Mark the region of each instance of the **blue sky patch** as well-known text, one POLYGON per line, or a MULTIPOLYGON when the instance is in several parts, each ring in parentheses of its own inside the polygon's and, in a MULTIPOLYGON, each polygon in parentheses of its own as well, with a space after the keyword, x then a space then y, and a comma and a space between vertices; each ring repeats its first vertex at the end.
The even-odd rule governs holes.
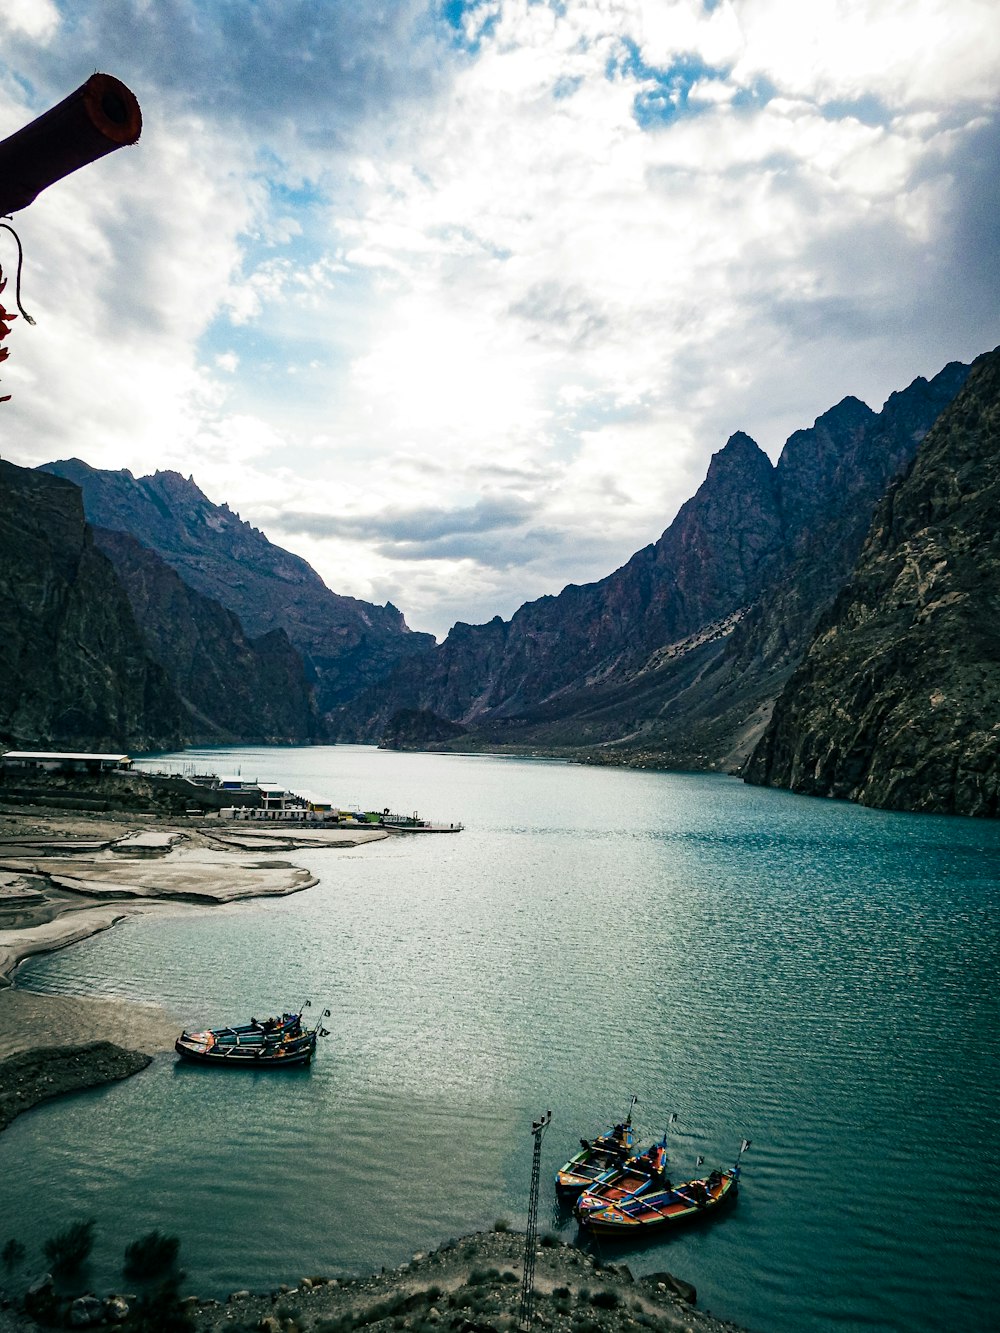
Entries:
POLYGON ((758 77, 753 83, 738 90, 732 98, 731 105, 738 110, 746 108, 757 109, 764 106, 774 98, 778 93, 776 86, 768 79, 764 77, 758 77))
POLYGON ((859 98, 851 99, 833 100, 823 103, 820 108, 820 112, 824 119, 832 121, 853 118, 866 125, 885 127, 891 122, 892 114, 880 98, 874 95, 866 95, 859 98))
POLYGON ((451 30, 452 45, 475 55, 482 45, 482 41, 492 33, 498 23, 498 15, 492 14, 480 25, 476 38, 470 41, 466 36, 465 23, 466 16, 484 8, 484 0, 444 0, 441 9, 441 14, 446 24, 451 30))
POLYGON ((665 124, 685 114, 695 114, 706 108, 700 105, 690 107, 688 99, 691 87, 706 79, 725 79, 729 73, 728 69, 709 65, 695 55, 681 55, 666 69, 653 66, 644 61, 636 43, 627 38, 607 64, 606 75, 609 79, 628 78, 645 85, 636 95, 633 106, 633 114, 640 128, 645 129, 665 124))

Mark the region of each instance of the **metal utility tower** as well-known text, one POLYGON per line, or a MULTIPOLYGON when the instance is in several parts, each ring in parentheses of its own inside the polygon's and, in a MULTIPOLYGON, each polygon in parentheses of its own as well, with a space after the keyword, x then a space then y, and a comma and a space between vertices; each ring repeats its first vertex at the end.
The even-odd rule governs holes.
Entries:
POLYGON ((534 1142, 531 1180, 519 1319, 519 1327, 523 1330, 529 1330, 533 1321, 534 1293, 533 1283, 537 1240, 537 1221, 540 1169, 541 1143, 544 1132, 551 1120, 551 1109, 541 1119, 531 1125, 534 1142))

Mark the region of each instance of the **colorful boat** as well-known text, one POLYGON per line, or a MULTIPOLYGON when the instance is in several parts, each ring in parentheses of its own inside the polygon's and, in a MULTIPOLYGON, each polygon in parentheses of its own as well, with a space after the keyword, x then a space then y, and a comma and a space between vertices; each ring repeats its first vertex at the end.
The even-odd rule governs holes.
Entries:
POLYGON ((713 1171, 707 1178, 690 1180, 678 1185, 632 1195, 590 1210, 578 1216, 580 1223, 588 1232, 605 1237, 634 1237, 660 1231, 705 1216, 736 1198, 740 1169, 738 1162, 732 1169, 713 1171))
POLYGON ((667 1183, 665 1173, 667 1159, 665 1134, 664 1139, 642 1153, 617 1163, 600 1175, 581 1193, 574 1208, 574 1213, 581 1222, 586 1215, 607 1205, 663 1188, 667 1183))
POLYGON ((635 1138, 631 1117, 637 1098, 633 1095, 626 1120, 614 1126, 609 1133, 600 1135, 593 1140, 580 1139, 581 1150, 555 1174, 555 1185, 558 1192, 565 1196, 577 1195, 610 1169, 622 1163, 630 1154, 634 1146, 635 1138))
MULTIPOLYGON (((249 1068, 290 1067, 309 1064, 315 1051, 318 1037, 328 1032, 319 1024, 311 1028, 303 1025, 302 1014, 309 1001, 298 1013, 290 1012, 261 1021, 252 1017, 249 1023, 199 1031, 184 1030, 175 1042, 175 1049, 182 1058, 195 1062, 233 1068, 249 1068)), ((328 1017, 331 1010, 325 1009, 322 1017, 328 1017)))

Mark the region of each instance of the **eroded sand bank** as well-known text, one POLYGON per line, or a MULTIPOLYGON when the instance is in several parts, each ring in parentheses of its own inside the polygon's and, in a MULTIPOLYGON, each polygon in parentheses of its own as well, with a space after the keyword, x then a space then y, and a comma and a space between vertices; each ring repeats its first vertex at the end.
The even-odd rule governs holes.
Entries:
POLYGON ((203 906, 265 896, 285 896, 317 883, 309 869, 277 854, 307 848, 353 847, 390 836, 383 829, 313 829, 239 828, 213 817, 171 823, 142 815, 91 816, 34 809, 0 814, 0 1061, 20 1051, 104 1041, 150 1054, 172 1048, 179 1021, 162 1009, 117 1001, 31 994, 11 985, 17 965, 31 955, 60 948, 108 928, 127 915, 177 909, 184 902, 203 906))

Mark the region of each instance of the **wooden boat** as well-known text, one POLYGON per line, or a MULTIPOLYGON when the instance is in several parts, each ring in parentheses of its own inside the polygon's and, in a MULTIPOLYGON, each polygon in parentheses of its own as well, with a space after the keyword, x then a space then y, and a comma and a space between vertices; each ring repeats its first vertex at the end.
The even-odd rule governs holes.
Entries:
POLYGON ((665 1171, 667 1158, 665 1135, 663 1141, 642 1152, 616 1164, 599 1176, 580 1194, 573 1211, 580 1221, 593 1211, 629 1198, 662 1188, 666 1183, 665 1171))
POLYGON ((732 1169, 713 1171, 707 1178, 690 1180, 681 1184, 635 1194, 590 1210, 579 1216, 580 1225, 591 1233, 605 1237, 634 1237, 656 1232, 705 1216, 734 1199, 737 1193, 740 1168, 738 1162, 732 1169))
POLYGON ((600 1135, 593 1140, 580 1139, 581 1150, 560 1168, 555 1175, 555 1185, 558 1192, 566 1197, 578 1194, 608 1170, 622 1163, 633 1150, 635 1138, 631 1116, 637 1098, 633 1095, 626 1120, 614 1126, 609 1133, 600 1135))
MULTIPOLYGON (((311 1028, 303 1026, 301 1009, 298 1013, 289 1012, 261 1021, 251 1017, 250 1023, 200 1031, 184 1030, 175 1042, 175 1049, 182 1058, 195 1062, 233 1068, 284 1068, 309 1064, 315 1051, 318 1037, 328 1032, 319 1024, 311 1028)), ((328 1017, 331 1010, 325 1009, 322 1017, 328 1017)))

